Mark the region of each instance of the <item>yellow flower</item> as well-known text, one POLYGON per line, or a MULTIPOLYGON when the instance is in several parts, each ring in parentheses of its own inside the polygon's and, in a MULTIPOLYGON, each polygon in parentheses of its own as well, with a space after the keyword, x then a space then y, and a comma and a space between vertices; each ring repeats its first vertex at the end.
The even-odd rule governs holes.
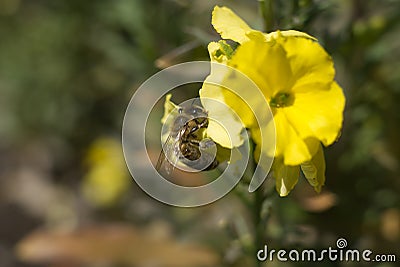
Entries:
POLYGON ((93 204, 100 207, 106 207, 115 204, 123 195, 129 187, 130 179, 126 167, 122 152, 122 149, 118 141, 111 138, 99 138, 90 146, 85 160, 88 167, 88 171, 84 177, 82 183, 82 187, 83 195, 93 204))
MULTIPOLYGON (((211 60, 231 66, 245 74, 257 84, 270 106, 273 113, 276 132, 276 150, 274 154, 257 146, 255 151, 256 157, 262 153, 275 157, 273 168, 277 189, 281 196, 287 195, 297 182, 300 168, 312 186, 319 192, 325 180, 325 165, 321 141, 324 146, 332 145, 341 130, 345 100, 341 87, 334 80, 335 71, 331 58, 312 36, 298 31, 279 31, 267 34, 252 29, 242 20, 228 8, 216 6, 213 11, 212 24, 222 38, 237 41, 241 45, 233 52, 229 52, 226 42, 210 43, 209 50, 211 60)), ((215 96, 221 99, 236 111, 244 123, 246 127, 250 129, 251 135, 256 144, 261 144, 259 127, 250 108, 246 108, 246 103, 240 98, 222 87, 210 86, 205 83, 200 91, 200 95, 215 96)), ((261 107, 253 107, 256 112, 262 112, 261 107)), ((260 127, 273 127, 270 125, 263 125, 260 127)))

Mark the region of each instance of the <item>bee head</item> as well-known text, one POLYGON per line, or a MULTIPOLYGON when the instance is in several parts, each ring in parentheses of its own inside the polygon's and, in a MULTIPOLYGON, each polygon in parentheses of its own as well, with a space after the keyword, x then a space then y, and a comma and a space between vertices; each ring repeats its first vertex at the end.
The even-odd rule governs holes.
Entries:
POLYGON ((194 106, 189 107, 187 110, 187 114, 192 116, 196 118, 197 117, 207 117, 208 115, 207 111, 203 108, 199 106, 194 105, 194 106))

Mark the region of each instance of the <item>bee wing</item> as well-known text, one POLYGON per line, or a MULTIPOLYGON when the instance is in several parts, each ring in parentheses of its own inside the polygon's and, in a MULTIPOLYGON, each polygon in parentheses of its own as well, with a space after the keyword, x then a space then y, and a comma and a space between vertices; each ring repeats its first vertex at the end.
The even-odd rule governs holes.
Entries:
POLYGON ((175 145, 176 143, 172 135, 169 135, 163 146, 158 159, 156 167, 156 170, 159 171, 161 170, 163 165, 164 165, 164 169, 167 174, 170 176, 175 167, 176 163, 177 162, 171 163, 170 160, 173 159, 176 161, 179 159, 175 156, 174 158, 175 149, 175 145))
POLYGON ((162 165, 166 158, 165 153, 165 152, 167 149, 168 144, 171 137, 171 135, 169 135, 164 143, 160 152, 156 166, 156 170, 159 171, 160 171, 162 165))

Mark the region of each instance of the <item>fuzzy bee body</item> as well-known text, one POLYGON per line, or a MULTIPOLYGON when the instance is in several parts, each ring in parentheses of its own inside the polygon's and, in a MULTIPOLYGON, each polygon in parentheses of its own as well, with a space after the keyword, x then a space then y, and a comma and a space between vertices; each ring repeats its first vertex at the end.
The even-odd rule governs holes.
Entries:
POLYGON ((174 120, 170 128, 169 136, 164 144, 157 163, 156 169, 160 171, 164 162, 166 173, 170 175, 175 167, 176 163, 172 163, 165 159, 176 158, 176 161, 186 159, 185 164, 194 169, 203 170, 212 170, 218 166, 218 161, 214 158, 212 162, 207 166, 204 166, 205 164, 202 158, 201 148, 206 148, 212 145, 215 145, 210 139, 209 142, 202 142, 203 132, 208 126, 209 121, 207 111, 203 108, 197 105, 193 105, 188 107, 180 107, 178 110, 179 115, 174 120))

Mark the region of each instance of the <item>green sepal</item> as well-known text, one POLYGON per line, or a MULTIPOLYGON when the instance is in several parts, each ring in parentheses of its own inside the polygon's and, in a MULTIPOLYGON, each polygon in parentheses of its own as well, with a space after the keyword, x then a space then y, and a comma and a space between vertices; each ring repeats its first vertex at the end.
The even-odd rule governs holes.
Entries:
POLYGON ((314 187, 315 191, 319 193, 321 191, 321 187, 324 185, 325 181, 325 172, 326 168, 323 150, 322 145, 320 144, 317 152, 309 162, 304 162, 306 163, 301 164, 301 169, 304 175, 310 184, 310 185, 314 187))

